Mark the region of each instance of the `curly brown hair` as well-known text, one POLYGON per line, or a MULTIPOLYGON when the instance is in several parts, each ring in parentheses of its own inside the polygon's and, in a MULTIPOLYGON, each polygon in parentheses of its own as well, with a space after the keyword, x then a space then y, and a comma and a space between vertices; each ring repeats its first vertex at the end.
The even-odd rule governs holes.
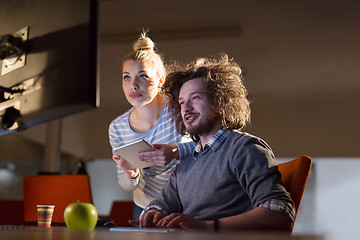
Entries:
MULTIPOLYGON (((189 80, 201 77, 205 81, 207 96, 209 100, 211 109, 221 120, 222 126, 228 129, 234 129, 241 130, 250 120, 250 103, 247 96, 247 91, 243 83, 243 77, 241 73, 241 69, 238 64, 228 57, 226 54, 222 53, 218 59, 204 58, 199 58, 184 67, 177 64, 172 65, 163 85, 162 90, 167 98, 167 106, 169 111, 172 115, 177 127, 177 131, 182 135, 187 134, 182 119, 180 106, 178 100, 180 89, 183 84, 189 80)), ((199 140, 199 136, 191 136, 192 139, 199 140)))

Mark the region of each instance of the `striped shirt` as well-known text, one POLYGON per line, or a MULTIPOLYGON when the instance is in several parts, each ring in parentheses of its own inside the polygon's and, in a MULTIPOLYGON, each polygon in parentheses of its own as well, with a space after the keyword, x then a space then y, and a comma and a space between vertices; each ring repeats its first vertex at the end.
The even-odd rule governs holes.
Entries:
MULTIPOLYGON (((144 139, 151 144, 177 144, 179 152, 180 159, 193 151, 196 144, 192 142, 182 144, 178 144, 186 141, 176 130, 175 123, 169 119, 172 117, 164 106, 159 118, 159 119, 154 127, 146 133, 137 133, 132 130, 129 124, 129 117, 134 108, 132 108, 112 121, 109 127, 109 136, 110 144, 113 150, 119 147, 137 140, 144 139)), ((147 168, 141 169, 139 176, 135 179, 131 179, 127 178, 123 170, 118 166, 117 167, 118 184, 126 191, 133 191, 133 196, 135 204, 144 209, 148 205, 150 201, 159 196, 162 188, 168 179, 178 162, 175 158, 174 160, 164 167, 158 166, 152 166, 147 168)))

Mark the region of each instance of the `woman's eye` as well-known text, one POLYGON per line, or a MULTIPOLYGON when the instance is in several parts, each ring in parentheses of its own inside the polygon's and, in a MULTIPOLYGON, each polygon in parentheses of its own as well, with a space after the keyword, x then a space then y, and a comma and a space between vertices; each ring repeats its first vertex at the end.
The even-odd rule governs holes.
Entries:
POLYGON ((143 74, 139 76, 139 79, 147 79, 148 77, 149 76, 143 74))
POLYGON ((130 76, 126 75, 124 77, 123 75, 123 80, 127 81, 130 80, 130 76))

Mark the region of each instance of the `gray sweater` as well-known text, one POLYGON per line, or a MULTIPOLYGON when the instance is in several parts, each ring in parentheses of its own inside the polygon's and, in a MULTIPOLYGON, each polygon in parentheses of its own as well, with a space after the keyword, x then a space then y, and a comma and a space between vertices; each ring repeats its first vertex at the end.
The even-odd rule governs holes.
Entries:
POLYGON ((263 140, 252 135, 235 131, 228 131, 224 142, 220 145, 205 148, 205 150, 198 154, 193 154, 182 160, 170 177, 168 184, 163 188, 161 196, 150 203, 148 208, 154 208, 161 209, 166 215, 174 212, 188 214, 200 220, 210 220, 214 217, 221 218, 243 213, 259 206, 269 200, 277 200, 283 202, 288 211, 293 211, 294 205, 288 193, 283 186, 281 182, 281 176, 277 168, 272 150, 263 140))

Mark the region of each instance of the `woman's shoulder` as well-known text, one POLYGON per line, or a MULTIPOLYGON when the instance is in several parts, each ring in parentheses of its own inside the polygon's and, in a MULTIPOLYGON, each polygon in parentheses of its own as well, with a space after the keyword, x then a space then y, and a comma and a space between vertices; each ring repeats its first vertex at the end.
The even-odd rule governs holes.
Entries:
POLYGON ((115 125, 123 123, 127 123, 131 112, 132 112, 133 108, 132 108, 128 110, 122 114, 118 116, 114 119, 112 120, 111 125, 115 125))

